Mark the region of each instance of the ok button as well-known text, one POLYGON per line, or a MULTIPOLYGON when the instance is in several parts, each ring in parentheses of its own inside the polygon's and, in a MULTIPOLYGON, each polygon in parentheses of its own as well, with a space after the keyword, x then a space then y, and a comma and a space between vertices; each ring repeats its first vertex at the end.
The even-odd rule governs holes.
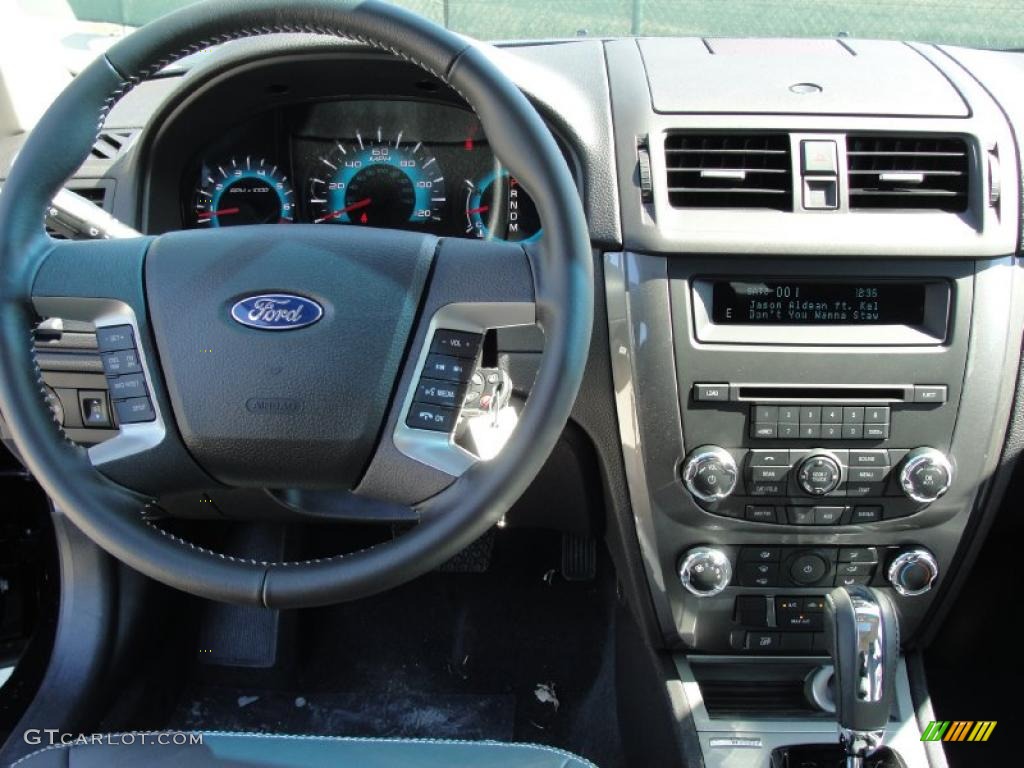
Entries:
POLYGON ((820 581, 825 575, 827 571, 827 565, 823 558, 814 554, 807 554, 797 557, 793 562, 790 569, 790 576, 795 583, 806 586, 820 581))

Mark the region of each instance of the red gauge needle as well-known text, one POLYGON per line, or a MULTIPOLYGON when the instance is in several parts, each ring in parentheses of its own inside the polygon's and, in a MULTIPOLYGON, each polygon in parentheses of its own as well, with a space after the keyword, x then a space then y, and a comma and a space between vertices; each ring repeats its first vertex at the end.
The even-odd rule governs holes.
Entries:
POLYGON ((216 217, 240 213, 240 207, 234 207, 232 208, 227 208, 214 211, 208 211, 197 215, 197 220, 204 221, 216 217))
POLYGON ((345 207, 331 212, 315 220, 315 223, 320 223, 334 219, 348 212, 369 206, 372 202, 372 198, 364 198, 345 207))
POLYGON ((489 205, 482 206, 470 209, 465 212, 470 215, 475 214, 487 212, 489 209, 489 205))

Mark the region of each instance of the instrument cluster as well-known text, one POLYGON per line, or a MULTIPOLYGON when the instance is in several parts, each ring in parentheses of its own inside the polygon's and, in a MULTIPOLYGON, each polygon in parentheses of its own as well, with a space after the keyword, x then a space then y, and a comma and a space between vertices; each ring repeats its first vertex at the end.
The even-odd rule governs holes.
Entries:
POLYGON ((474 114, 458 107, 423 101, 345 100, 283 107, 252 117, 206 147, 183 178, 181 202, 183 226, 194 228, 215 228, 253 224, 294 223, 382 227, 425 231, 440 235, 528 242, 541 237, 541 226, 535 206, 527 191, 497 162, 474 114))

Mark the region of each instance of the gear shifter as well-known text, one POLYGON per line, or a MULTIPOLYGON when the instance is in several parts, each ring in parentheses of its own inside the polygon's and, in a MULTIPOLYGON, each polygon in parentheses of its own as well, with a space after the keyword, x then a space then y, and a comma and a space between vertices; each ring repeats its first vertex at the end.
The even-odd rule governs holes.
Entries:
POLYGON ((846 768, 862 768, 864 761, 880 747, 894 699, 896 669, 899 650, 899 633, 897 617, 891 600, 879 590, 862 586, 836 588, 826 596, 825 630, 827 643, 834 665, 834 693, 841 742, 846 752, 846 768))

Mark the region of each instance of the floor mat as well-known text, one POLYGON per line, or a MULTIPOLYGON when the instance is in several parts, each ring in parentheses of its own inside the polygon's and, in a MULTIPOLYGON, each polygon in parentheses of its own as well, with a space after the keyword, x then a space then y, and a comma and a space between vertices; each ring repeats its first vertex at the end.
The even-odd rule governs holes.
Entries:
POLYGON ((443 694, 439 695, 343 693, 291 693, 265 690, 207 687, 187 691, 179 709, 171 718, 170 728, 187 730, 202 729, 215 722, 220 730, 228 730, 327 735, 403 738, 491 739, 508 740, 513 738, 515 717, 515 697, 510 695, 491 695, 443 694))

